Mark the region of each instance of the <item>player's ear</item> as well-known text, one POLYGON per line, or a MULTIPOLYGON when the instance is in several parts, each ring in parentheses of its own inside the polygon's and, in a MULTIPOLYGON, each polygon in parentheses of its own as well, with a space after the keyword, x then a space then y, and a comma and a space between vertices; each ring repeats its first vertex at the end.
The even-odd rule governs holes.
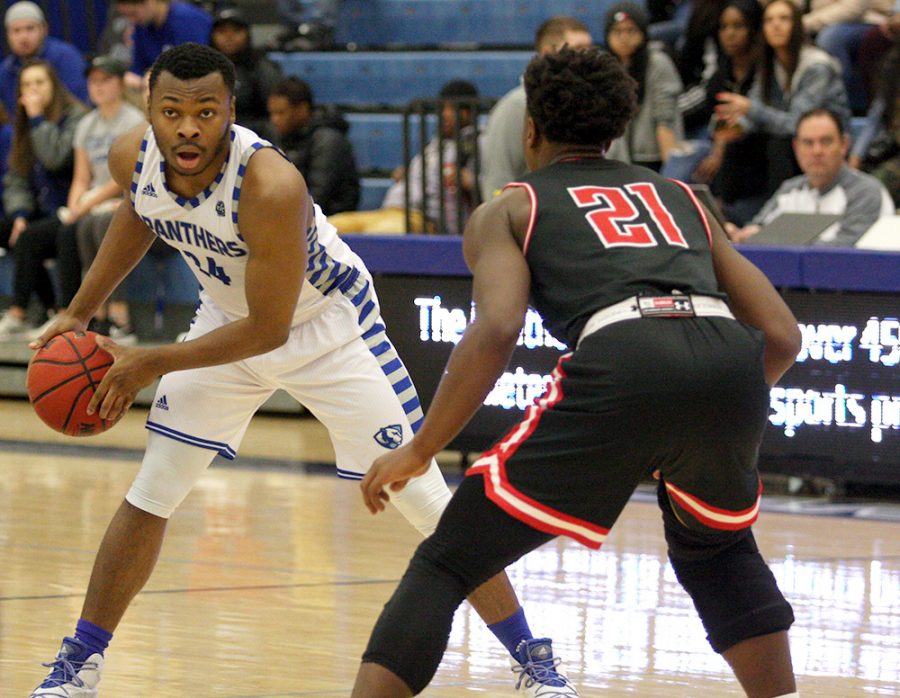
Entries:
POLYGON ((540 134, 535 124, 533 119, 530 115, 526 115, 525 126, 523 134, 523 143, 526 150, 535 149, 540 143, 540 134))

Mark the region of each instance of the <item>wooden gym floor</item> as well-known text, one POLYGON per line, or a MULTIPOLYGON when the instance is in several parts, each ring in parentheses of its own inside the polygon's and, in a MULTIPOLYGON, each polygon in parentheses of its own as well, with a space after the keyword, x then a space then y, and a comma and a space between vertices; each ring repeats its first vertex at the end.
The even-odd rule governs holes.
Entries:
MULTIPOLYGON (((214 465, 174 517, 155 574, 129 610, 109 649, 100 694, 105 698, 270 698, 294 696, 348 696, 370 628, 401 574, 419 537, 393 510, 373 519, 364 509, 355 486, 310 463, 328 463, 334 458, 322 427, 309 418, 256 418, 234 466, 214 465)), ((593 553, 567 539, 553 542, 509 568, 535 633, 549 635, 584 697, 692 698, 742 695, 723 661, 709 649, 690 603, 667 566, 657 510, 646 491, 630 504, 601 552, 593 553)), ((24 401, 0 401, 0 697, 23 698, 40 680, 63 635, 72 633, 97 545, 138 466, 144 440, 143 409, 136 409, 109 433, 85 441, 57 436, 40 424, 24 401)), ((798 618, 790 637, 802 696, 900 696, 900 517, 897 506, 831 506, 772 497, 756 529, 759 542, 798 618)), ((448 651, 432 685, 422 695, 438 698, 514 695, 506 653, 466 605, 456 617, 448 651)))

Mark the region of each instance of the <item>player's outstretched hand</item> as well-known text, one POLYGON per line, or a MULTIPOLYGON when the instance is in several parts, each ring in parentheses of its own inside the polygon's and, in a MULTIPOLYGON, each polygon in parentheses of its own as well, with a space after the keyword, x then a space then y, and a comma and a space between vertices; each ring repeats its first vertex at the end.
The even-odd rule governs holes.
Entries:
POLYGON ((70 315, 65 311, 60 311, 55 316, 53 321, 50 325, 40 336, 29 343, 29 348, 33 350, 37 350, 43 347, 54 337, 69 331, 80 332, 85 332, 88 324, 70 315))
POLYGON ((373 515, 385 509, 385 503, 390 499, 386 487, 395 492, 402 490, 410 479, 424 474, 430 466, 431 458, 422 456, 415 451, 413 441, 403 446, 378 458, 365 476, 360 485, 365 505, 373 515))
POLYGON ((113 356, 114 362, 96 389, 87 409, 89 415, 98 412, 102 418, 113 421, 118 420, 130 407, 139 391, 154 381, 159 372, 149 360, 150 350, 133 347, 124 347, 104 336, 97 336, 97 344, 113 356))

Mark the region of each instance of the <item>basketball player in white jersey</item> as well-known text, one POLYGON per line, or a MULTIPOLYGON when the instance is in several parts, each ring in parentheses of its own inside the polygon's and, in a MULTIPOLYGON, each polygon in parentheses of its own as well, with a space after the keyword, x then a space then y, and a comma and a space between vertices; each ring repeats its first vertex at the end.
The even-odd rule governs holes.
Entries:
MULTIPOLYGON (((148 445, 140 471, 101 542, 74 637, 66 637, 45 681, 31 694, 32 698, 92 698, 97 695, 104 652, 127 607, 152 574, 168 520, 216 454, 233 459, 252 415, 276 389, 282 388, 307 407, 330 431, 340 476, 359 480, 376 457, 410 440, 423 417, 414 388, 384 329, 370 275, 360 259, 342 242, 308 194, 303 178, 281 154, 251 131, 234 125, 232 64, 214 49, 187 43, 164 52, 150 73, 149 128, 139 128, 117 139, 110 152, 109 169, 126 192, 96 258, 71 305, 31 347, 35 349, 66 330, 84 331, 95 311, 140 260, 158 235, 179 251, 202 285, 199 308, 185 342, 154 347, 121 347, 104 338, 99 341, 116 359, 88 407, 108 419, 117 420, 130 406, 138 391, 162 376, 148 419, 148 445)), ((471 603, 512 655, 520 696, 578 696, 556 668, 549 639, 533 639, 509 581, 502 572, 471 594, 471 603)), ((424 536, 431 533, 451 496, 435 462, 428 472, 391 501, 424 536)))

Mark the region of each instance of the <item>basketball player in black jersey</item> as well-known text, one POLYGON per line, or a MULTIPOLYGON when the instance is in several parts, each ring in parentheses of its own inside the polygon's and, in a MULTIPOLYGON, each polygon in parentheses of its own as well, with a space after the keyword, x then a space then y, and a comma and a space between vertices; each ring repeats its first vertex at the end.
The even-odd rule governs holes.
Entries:
POLYGON ((767 417, 769 389, 793 362, 801 343, 795 318, 763 274, 739 254, 685 186, 645 169, 604 159, 605 147, 622 133, 635 108, 634 86, 615 59, 601 50, 565 51, 534 58, 525 75, 528 112, 524 142, 530 174, 478 209, 465 229, 464 253, 473 274, 477 316, 454 351, 423 426, 411 443, 378 459, 361 484, 366 505, 374 513, 456 435, 476 411, 505 366, 516 343, 529 299, 555 334, 573 350, 562 358, 545 395, 526 411, 524 419, 471 467, 433 535, 419 547, 404 577, 374 629, 352 694, 353 698, 394 698, 418 694, 430 682, 445 649, 453 613, 469 591, 526 553, 562 534, 598 548, 638 483, 656 471, 669 557, 679 581, 691 596, 714 649, 728 661, 748 697, 797 696, 787 636, 794 615, 757 548, 750 527, 758 514, 760 487, 755 460, 767 417))

